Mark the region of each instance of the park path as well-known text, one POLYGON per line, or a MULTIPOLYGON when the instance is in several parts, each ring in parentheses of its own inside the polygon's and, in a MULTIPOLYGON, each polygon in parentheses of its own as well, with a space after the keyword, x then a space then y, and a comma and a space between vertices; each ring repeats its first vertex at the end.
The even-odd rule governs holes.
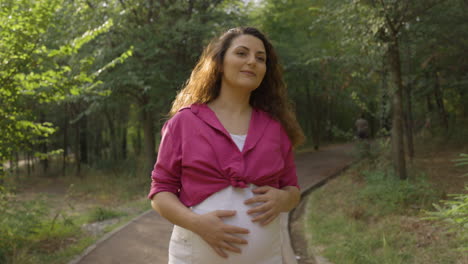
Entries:
MULTIPOLYGON (((68 264, 149 264, 147 263, 162 264, 167 263, 167 257, 168 245, 173 225, 152 210, 150 210, 137 217, 124 226, 106 235, 95 244, 88 248, 83 254, 73 260, 68 264)), ((318 151, 303 152, 296 155, 296 163, 299 182, 303 195, 316 187, 321 185, 329 179, 336 175, 354 161, 352 156, 353 144, 336 145, 328 146, 318 151)), ((313 256, 308 256, 302 230, 296 226, 294 222, 298 219, 303 210, 300 207, 292 214, 290 227, 293 227, 290 235, 295 254, 300 257, 299 263, 303 264, 315 263, 313 256)))

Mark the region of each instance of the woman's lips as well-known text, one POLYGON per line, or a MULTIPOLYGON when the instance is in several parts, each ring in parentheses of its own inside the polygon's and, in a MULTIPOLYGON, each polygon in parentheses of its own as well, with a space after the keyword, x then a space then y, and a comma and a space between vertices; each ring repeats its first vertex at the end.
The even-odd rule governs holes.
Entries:
POLYGON ((257 75, 253 72, 249 71, 242 71, 240 72, 250 76, 255 76, 257 75))

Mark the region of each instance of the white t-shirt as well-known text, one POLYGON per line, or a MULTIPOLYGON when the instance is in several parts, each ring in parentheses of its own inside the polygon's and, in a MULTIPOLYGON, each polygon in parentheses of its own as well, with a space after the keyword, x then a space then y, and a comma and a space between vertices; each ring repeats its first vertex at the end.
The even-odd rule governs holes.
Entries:
POLYGON ((242 152, 244 144, 245 144, 246 138, 247 135, 240 135, 230 134, 232 139, 239 149, 242 152))

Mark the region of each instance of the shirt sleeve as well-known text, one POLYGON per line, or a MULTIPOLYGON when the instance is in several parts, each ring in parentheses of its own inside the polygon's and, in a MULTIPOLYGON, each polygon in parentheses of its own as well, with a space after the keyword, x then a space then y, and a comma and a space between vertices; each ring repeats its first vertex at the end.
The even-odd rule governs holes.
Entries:
POLYGON ((281 128, 281 145, 282 153, 284 153, 284 169, 282 175, 279 182, 280 188, 288 186, 294 186, 299 188, 298 180, 296 171, 296 167, 294 159, 294 153, 292 145, 290 140, 285 130, 281 128))
POLYGON ((160 192, 170 192, 178 195, 181 185, 181 136, 174 132, 172 124, 170 120, 164 124, 161 133, 162 137, 160 143, 156 162, 153 170, 151 174, 151 188, 147 198, 152 199, 154 195, 160 192))

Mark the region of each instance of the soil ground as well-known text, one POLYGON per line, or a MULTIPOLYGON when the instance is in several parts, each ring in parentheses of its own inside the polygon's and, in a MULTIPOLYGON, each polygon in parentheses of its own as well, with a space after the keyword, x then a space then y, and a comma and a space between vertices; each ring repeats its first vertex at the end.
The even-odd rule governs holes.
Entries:
MULTIPOLYGON (((167 263, 167 256, 168 244, 172 228, 171 224, 156 213, 152 211, 148 211, 133 220, 128 224, 114 231, 107 235, 85 251, 82 255, 73 260, 70 264, 84 264, 93 263, 106 264, 131 263, 135 264, 144 263, 167 263)), ((329 146, 318 151, 304 152, 297 154, 296 158, 297 172, 302 193, 304 195, 314 188, 323 184, 330 178, 336 175, 345 168, 350 165, 353 160, 352 152, 354 148, 352 144, 339 145, 329 146)), ((295 211, 290 214, 290 234, 292 242, 299 264, 306 263, 316 263, 315 258, 307 249, 304 237, 304 231, 298 223, 298 219, 304 210, 301 204, 295 211)))

